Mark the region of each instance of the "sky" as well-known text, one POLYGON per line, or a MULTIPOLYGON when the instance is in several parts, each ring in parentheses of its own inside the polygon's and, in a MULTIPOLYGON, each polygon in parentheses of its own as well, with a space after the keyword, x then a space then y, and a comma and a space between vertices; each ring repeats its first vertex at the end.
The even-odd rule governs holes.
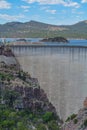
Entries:
POLYGON ((4 24, 4 23, 17 21, 22 22, 27 22, 31 20, 47 23, 51 24, 60 25, 69 25, 74 24, 80 21, 87 20, 87 0, 54 0, 0 0, 0 24, 4 24))

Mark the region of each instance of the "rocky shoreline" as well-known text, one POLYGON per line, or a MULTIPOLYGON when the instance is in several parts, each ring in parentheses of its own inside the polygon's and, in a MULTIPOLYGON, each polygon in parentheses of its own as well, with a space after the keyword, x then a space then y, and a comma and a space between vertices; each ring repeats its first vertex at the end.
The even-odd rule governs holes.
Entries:
POLYGON ((39 41, 44 42, 52 42, 65 43, 69 43, 69 42, 66 38, 62 37, 56 37, 52 38, 46 38, 39 41))

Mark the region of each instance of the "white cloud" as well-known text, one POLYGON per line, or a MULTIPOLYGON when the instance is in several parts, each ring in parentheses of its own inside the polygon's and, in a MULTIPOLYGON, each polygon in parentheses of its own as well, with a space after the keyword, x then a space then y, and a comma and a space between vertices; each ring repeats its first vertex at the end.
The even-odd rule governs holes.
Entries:
POLYGON ((68 7, 79 7, 79 3, 71 1, 72 0, 65 0, 67 1, 63 0, 21 0, 27 2, 28 3, 32 3, 37 2, 41 4, 61 4, 68 7))
POLYGON ((48 12, 52 14, 56 14, 56 10, 46 10, 46 12, 48 12))
POLYGON ((82 3, 87 3, 87 0, 82 0, 82 3))
POLYGON ((70 7, 74 7, 79 8, 80 6, 77 2, 67 1, 69 2, 64 2, 64 6, 70 7))
POLYGON ((44 11, 52 14, 56 14, 57 10, 53 9, 50 9, 50 6, 44 6, 39 9, 44 10, 46 10, 44 11))
POLYGON ((6 20, 9 21, 16 21, 25 17, 25 16, 20 14, 16 16, 17 15, 11 15, 13 16, 6 14, 0 14, 0 19, 6 20))
POLYGON ((10 9, 11 7, 11 3, 9 3, 5 0, 0 0, 0 9, 10 9))
POLYGON ((30 7, 31 6, 27 6, 21 5, 20 8, 24 9, 24 12, 28 12, 30 7))
POLYGON ((29 6, 25 6, 21 5, 21 8, 24 9, 29 9, 31 7, 29 6))

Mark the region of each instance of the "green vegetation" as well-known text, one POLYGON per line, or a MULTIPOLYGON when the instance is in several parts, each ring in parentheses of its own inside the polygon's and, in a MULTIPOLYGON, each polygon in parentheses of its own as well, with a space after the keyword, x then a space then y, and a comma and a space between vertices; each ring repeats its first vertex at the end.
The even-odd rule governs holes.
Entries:
POLYGON ((43 117, 43 121, 46 122, 48 122, 54 119, 55 119, 55 117, 52 112, 46 112, 43 117))
MULTIPOLYGON (((9 80, 13 79, 13 75, 11 75, 11 73, 0 72, 0 77, 1 81, 0 88, 0 130, 34 130, 59 130, 59 127, 57 123, 57 116, 56 116, 51 112, 47 111, 47 112, 40 109, 39 108, 33 111, 34 110, 20 107, 20 104, 21 104, 23 100, 22 98, 23 98, 21 94, 13 89, 10 89, 10 84, 8 87, 4 88, 3 87, 5 79, 6 81, 7 79, 9 83, 9 80), (3 85, 2 83, 3 80, 3 85), (17 107, 18 105, 19 107, 17 107)), ((17 76, 24 81, 26 80, 26 76, 27 74, 21 71, 19 71, 17 76)))
POLYGON ((35 127, 35 130, 47 130, 48 127, 48 130, 59 130, 59 127, 57 123, 55 122, 57 121, 54 121, 50 120, 47 125, 46 121, 45 123, 43 123, 42 116, 43 115, 36 115, 32 113, 32 119, 31 117, 31 113, 29 110, 27 114, 26 111, 27 110, 16 111, 15 109, 7 107, 8 106, 3 107, 3 110, 1 105, 0 104, 0 130, 8 130, 6 129, 11 130, 33 130, 33 127, 35 127), (35 120, 37 116, 37 120, 35 122, 35 120))
POLYGON ((18 77, 24 81, 26 80, 26 73, 22 71, 19 71, 18 73, 18 77))
POLYGON ((76 119, 74 119, 74 124, 77 124, 78 122, 78 120, 76 119))
POLYGON ((38 38, 42 37, 40 38, 55 37, 59 37, 61 36, 67 38, 82 38, 87 39, 87 23, 84 22, 86 21, 83 21, 73 25, 59 26, 52 25, 48 24, 46 24, 39 22, 33 21, 29 21, 31 22, 23 23, 24 24, 20 23, 20 25, 16 22, 13 23, 15 24, 11 23, 5 24, 0 27, 1 37, 5 37, 7 38, 12 37, 16 36, 14 37, 27 38, 38 38))
POLYGON ((9 81, 13 79, 13 76, 11 74, 1 73, 0 71, 0 78, 3 82, 5 80, 9 81))
POLYGON ((84 122, 84 126, 87 127, 87 118, 84 122))
POLYGON ((28 73, 24 72, 20 69, 19 68, 19 64, 18 66, 14 66, 14 65, 9 66, 5 64, 2 64, 0 68, 0 130, 57 130, 58 126, 58 122, 59 124, 61 122, 55 110, 55 108, 50 106, 50 102, 48 100, 47 96, 44 91, 45 90, 41 91, 40 87, 39 87, 37 79, 30 77, 30 75, 28 73), (53 125, 51 128, 51 123, 53 123, 53 125), (50 112, 51 109, 54 112, 50 112), (34 87, 35 85, 35 89, 34 87))
POLYGON ((54 120, 53 120, 49 122, 48 125, 49 130, 60 130, 60 127, 58 126, 56 121, 54 120))
POLYGON ((40 124, 37 126, 37 130, 46 130, 46 125, 42 124, 40 124))
POLYGON ((75 119, 77 115, 78 114, 73 114, 65 120, 67 121, 65 122, 69 122, 71 120, 75 119))
POLYGON ((72 121, 75 117, 76 119, 77 114, 72 114, 70 117, 70 118, 72 121))

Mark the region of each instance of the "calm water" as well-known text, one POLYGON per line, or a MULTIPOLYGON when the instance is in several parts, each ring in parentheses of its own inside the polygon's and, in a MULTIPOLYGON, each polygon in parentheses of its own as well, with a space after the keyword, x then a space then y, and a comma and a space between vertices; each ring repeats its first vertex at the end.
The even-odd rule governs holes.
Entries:
MULTIPOLYGON (((87 40, 69 40, 69 43, 65 44, 63 43, 59 43, 59 44, 55 42, 56 43, 46 42, 43 44, 52 45, 60 45, 58 46, 63 45, 69 46, 67 45, 72 46, 87 46, 87 40)), ((27 40, 25 41, 37 42, 41 40, 43 38, 23 38, 27 40)), ((9 42, 9 44, 16 41, 17 40, 21 38, 5 38, 6 42, 9 42)), ((3 38, 0 38, 0 42, 4 40, 3 38)))
MULTIPOLYGON (((87 96, 87 48, 83 48, 75 47, 77 48, 69 47, 57 47, 53 46, 53 47, 48 46, 46 47, 16 47, 12 49, 17 57, 17 58, 20 63, 23 70, 28 71, 33 77, 37 77, 39 81, 40 85, 46 92, 48 96, 50 101, 54 104, 59 115, 64 119, 69 115, 73 113, 75 113, 82 107, 84 98, 87 96)), ((82 40, 77 42, 73 41, 74 44, 81 44, 81 43, 87 46, 87 41, 82 41, 82 40)))

